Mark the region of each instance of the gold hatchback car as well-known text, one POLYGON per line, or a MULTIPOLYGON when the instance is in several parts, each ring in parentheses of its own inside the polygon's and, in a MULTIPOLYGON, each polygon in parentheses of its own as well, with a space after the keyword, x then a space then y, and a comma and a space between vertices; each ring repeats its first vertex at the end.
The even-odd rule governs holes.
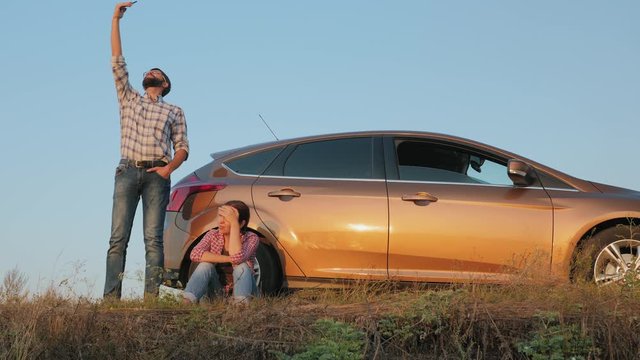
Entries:
POLYGON ((504 282, 533 261, 550 275, 568 279, 580 276, 600 284, 623 282, 636 277, 639 267, 640 235, 636 224, 640 218, 640 192, 579 179, 504 150, 466 139, 434 133, 377 131, 323 135, 270 142, 211 154, 214 160, 183 179, 173 187, 165 227, 165 262, 168 283, 177 287, 185 286, 193 267, 188 254, 209 229, 217 227, 219 206, 230 200, 243 200, 251 209, 250 229, 261 237, 254 274, 263 293, 272 293, 283 287, 306 287, 352 280, 391 280, 415 282, 504 282), (585 273, 577 274, 578 255, 588 250, 585 273))

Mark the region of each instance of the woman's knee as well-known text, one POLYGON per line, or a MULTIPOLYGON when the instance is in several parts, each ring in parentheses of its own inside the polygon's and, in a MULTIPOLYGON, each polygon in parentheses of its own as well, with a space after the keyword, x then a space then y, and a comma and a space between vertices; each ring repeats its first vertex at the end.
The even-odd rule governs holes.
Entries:
POLYGON ((233 267, 233 273, 234 277, 238 277, 245 274, 252 274, 251 268, 249 266, 247 262, 244 262, 233 267))
POLYGON ((217 275, 214 264, 205 262, 203 262, 198 264, 188 281, 183 295, 186 300, 192 303, 198 302, 201 297, 206 295, 210 287, 211 280, 217 275))
POLYGON ((200 264, 199 262, 191 276, 205 274, 209 275, 209 274, 215 270, 215 265, 211 263, 205 262, 201 262, 200 264))
POLYGON ((215 271, 214 265, 210 263, 203 262, 198 264, 193 272, 190 276, 187 282, 186 286, 186 290, 193 290, 201 288, 206 287, 209 280, 215 271))
POLYGON ((243 263, 235 266, 234 267, 233 275, 234 279, 234 287, 233 292, 234 298, 240 299, 242 298, 246 298, 253 295, 257 295, 256 285, 251 267, 247 263, 243 263))

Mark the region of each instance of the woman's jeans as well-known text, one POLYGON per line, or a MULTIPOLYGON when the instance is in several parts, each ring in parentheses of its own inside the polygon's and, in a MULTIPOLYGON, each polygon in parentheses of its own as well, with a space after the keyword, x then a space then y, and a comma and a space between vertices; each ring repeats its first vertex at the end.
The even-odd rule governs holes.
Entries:
POLYGON ((146 257, 145 280, 145 296, 157 296, 163 277, 164 262, 163 247, 163 230, 166 208, 169 200, 170 186, 170 180, 163 178, 155 172, 148 173, 146 168, 138 168, 120 164, 116 171, 113 199, 112 222, 110 244, 106 261, 106 278, 104 292, 104 297, 112 297, 120 299, 122 290, 122 280, 125 269, 126 252, 131 233, 134 217, 139 200, 142 199, 143 213, 143 228, 146 257))
MULTIPOLYGON (((188 281, 183 297, 194 303, 210 293, 217 294, 221 293, 222 288, 216 268, 214 263, 200 262, 188 281)), ((246 262, 241 264, 233 266, 233 299, 236 301, 243 301, 247 299, 251 296, 257 296, 257 289, 253 273, 248 264, 246 262)))

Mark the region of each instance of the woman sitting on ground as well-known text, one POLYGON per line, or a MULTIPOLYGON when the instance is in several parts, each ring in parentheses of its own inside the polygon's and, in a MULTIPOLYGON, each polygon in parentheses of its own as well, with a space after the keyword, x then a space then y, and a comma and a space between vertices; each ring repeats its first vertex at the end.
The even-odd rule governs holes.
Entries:
POLYGON ((203 297, 210 294, 210 289, 214 289, 214 294, 229 295, 232 288, 232 296, 234 301, 239 302, 247 301, 249 297, 258 295, 252 267, 256 262, 255 255, 259 242, 258 236, 254 233, 246 230, 250 215, 249 209, 244 202, 233 200, 218 208, 219 222, 219 228, 208 231, 200 242, 195 246, 190 255, 191 261, 198 264, 195 270, 189 279, 183 295, 185 303, 196 303, 203 297))

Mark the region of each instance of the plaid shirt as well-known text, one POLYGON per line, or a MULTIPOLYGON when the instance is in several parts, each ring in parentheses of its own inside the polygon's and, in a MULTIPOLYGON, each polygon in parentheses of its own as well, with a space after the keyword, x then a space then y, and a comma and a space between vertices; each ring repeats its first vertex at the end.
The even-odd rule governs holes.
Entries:
MULTIPOLYGON (((205 252, 209 252, 220 255, 224 247, 224 237, 216 228, 207 232, 201 241, 192 249, 190 256, 191 261, 196 262, 201 262, 202 257, 205 252)), ((247 231, 242 236, 241 240, 242 244, 240 252, 230 255, 232 265, 238 265, 246 262, 253 271, 253 266, 255 262, 255 254, 260 241, 258 237, 254 232, 247 231)))
MULTIPOLYGON (((201 262, 202 257, 205 252, 209 252, 220 255, 223 253, 225 238, 216 228, 208 231, 199 243, 191 250, 190 258, 192 262, 201 262)), ((258 236, 254 232, 246 231, 242 236, 241 241, 242 243, 240 252, 236 254, 230 255, 230 262, 233 267, 246 262, 252 272, 255 261, 255 256, 259 242, 258 236)), ((233 276, 225 277, 226 283, 223 288, 223 294, 230 295, 233 288, 233 276)), ((224 263, 227 267, 229 263, 224 263)))
POLYGON ((163 160, 169 163, 172 159, 171 148, 171 142, 175 152, 183 148, 188 154, 189 150, 186 122, 183 111, 180 107, 164 102, 160 95, 156 103, 146 94, 140 95, 130 84, 125 61, 123 56, 112 57, 112 66, 120 109, 121 141, 120 146, 122 158, 132 160, 163 160))

